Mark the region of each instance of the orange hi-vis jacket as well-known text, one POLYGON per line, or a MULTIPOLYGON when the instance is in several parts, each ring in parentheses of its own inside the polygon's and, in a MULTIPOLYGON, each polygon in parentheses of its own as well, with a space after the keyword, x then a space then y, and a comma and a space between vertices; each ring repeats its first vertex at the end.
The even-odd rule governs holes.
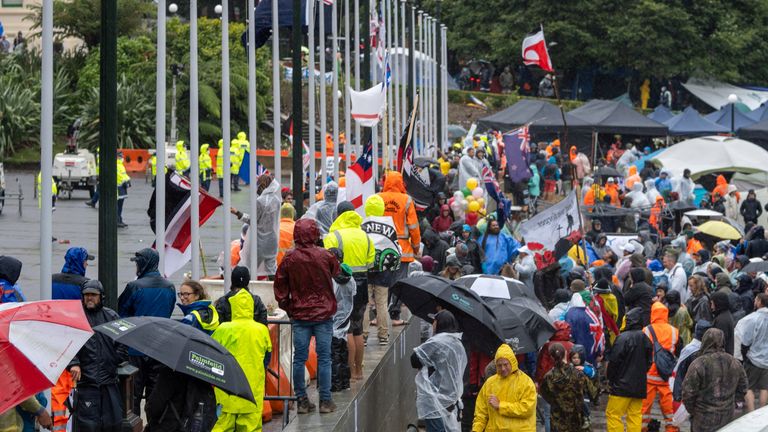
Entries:
POLYGON ((415 206, 411 197, 407 195, 402 175, 399 171, 388 171, 384 181, 383 191, 379 195, 384 200, 385 206, 384 216, 391 216, 394 222, 398 237, 398 241, 402 251, 401 262, 413 262, 421 241, 418 220, 415 206))

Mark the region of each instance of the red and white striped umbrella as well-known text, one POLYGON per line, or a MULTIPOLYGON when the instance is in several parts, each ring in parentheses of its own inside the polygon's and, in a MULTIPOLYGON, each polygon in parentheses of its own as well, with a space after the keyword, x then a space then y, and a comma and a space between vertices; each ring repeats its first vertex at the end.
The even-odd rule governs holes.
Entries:
POLYGON ((29 397, 41 391, 54 386, 65 367, 92 335, 93 331, 85 316, 81 302, 76 300, 44 301, 0 304, 0 390, 0 414, 29 397))

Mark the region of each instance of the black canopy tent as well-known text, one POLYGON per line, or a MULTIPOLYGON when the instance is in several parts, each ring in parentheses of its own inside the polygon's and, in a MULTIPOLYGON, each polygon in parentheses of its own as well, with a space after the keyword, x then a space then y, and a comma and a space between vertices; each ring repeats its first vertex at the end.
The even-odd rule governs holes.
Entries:
MULTIPOLYGON (((496 129, 503 133, 530 123, 529 131, 535 141, 541 139, 549 140, 562 137, 564 130, 563 118, 559 108, 545 101, 525 99, 499 112, 480 119, 478 123, 478 130, 496 129)), ((565 116, 567 120, 569 144, 575 145, 581 150, 590 149, 592 126, 566 112, 565 116)))
POLYGON ((766 119, 746 127, 739 128, 737 135, 743 139, 751 142, 765 149, 768 149, 768 117, 766 119))
POLYGON ((644 116, 625 104, 617 101, 593 100, 578 108, 569 112, 573 117, 577 117, 592 126, 592 130, 597 133, 608 133, 645 136, 667 136, 668 127, 644 116))

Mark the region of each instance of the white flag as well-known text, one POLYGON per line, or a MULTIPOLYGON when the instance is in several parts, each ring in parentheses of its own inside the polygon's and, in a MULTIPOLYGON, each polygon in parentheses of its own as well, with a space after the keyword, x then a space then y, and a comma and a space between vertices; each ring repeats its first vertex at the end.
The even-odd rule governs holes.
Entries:
POLYGON ((385 109, 386 95, 384 83, 380 83, 369 89, 359 92, 349 88, 351 102, 352 106, 351 111, 351 115, 360 126, 367 127, 371 127, 376 126, 382 117, 385 109))
MULTIPOLYGON (((573 190, 565 199, 536 215, 521 225, 521 233, 528 247, 537 257, 554 256, 555 246, 559 240, 570 236, 581 229, 578 204, 573 190)), ((539 258, 536 265, 540 268, 550 264, 549 259, 543 261, 539 258)))

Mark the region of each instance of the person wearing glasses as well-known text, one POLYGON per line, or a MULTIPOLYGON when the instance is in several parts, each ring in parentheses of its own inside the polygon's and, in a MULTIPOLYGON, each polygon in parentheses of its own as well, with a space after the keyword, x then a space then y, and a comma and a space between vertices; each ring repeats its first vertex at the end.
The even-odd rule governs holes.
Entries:
POLYGON ((185 317, 180 322, 196 328, 210 335, 214 332, 219 325, 219 317, 215 308, 212 304, 203 285, 196 281, 192 280, 188 280, 183 282, 177 295, 180 301, 177 305, 181 310, 185 317))

